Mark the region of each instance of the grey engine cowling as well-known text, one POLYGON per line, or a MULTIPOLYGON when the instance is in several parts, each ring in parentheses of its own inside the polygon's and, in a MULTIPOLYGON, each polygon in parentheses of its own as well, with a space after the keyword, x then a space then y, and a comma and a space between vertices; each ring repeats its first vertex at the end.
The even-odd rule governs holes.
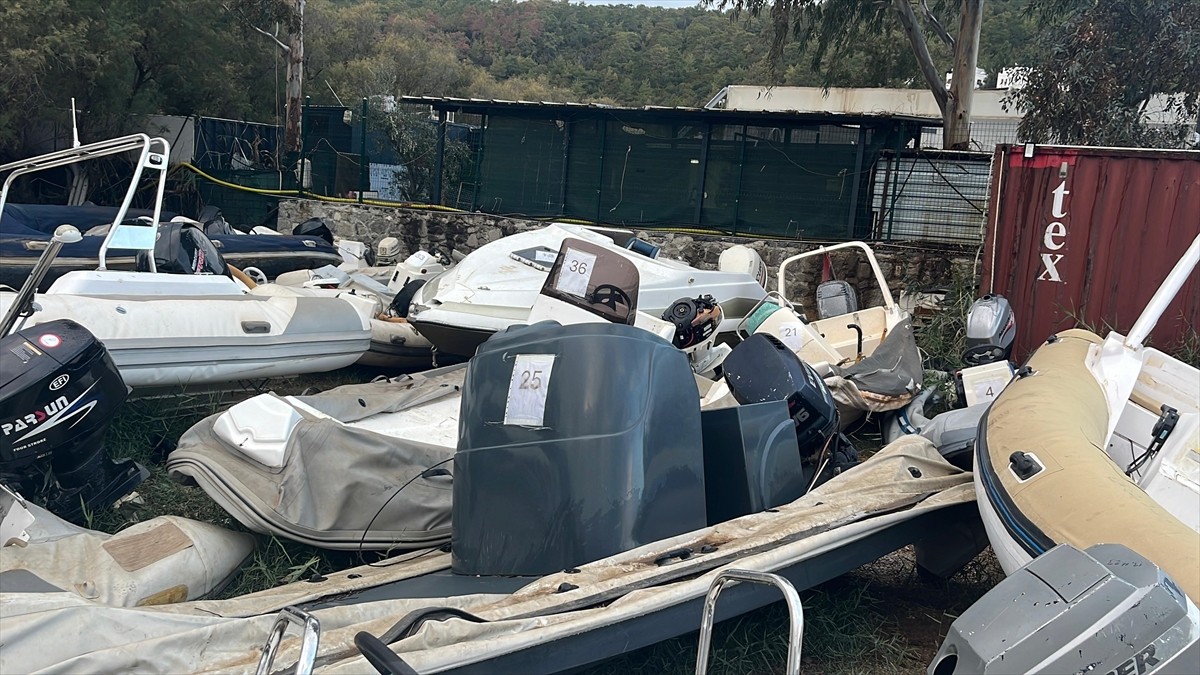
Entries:
POLYGON ((993 588, 956 620, 927 672, 931 675, 1023 673, 1093 673, 1097 675, 1144 675, 1148 673, 1200 673, 1200 611, 1159 567, 1132 550, 1117 544, 1100 544, 1083 551, 1063 543, 1042 555, 993 588))
POLYGON ((1009 359, 1016 331, 1015 318, 1009 301, 1004 296, 989 294, 980 298, 973 303, 967 315, 966 330, 966 350, 963 355, 963 361, 968 367, 1009 359))

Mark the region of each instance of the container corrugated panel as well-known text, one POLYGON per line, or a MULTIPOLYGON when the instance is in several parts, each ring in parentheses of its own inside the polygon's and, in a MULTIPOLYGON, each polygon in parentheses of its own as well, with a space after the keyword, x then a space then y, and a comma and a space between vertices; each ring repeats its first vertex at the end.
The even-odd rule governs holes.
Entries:
MULTIPOLYGON (((1011 301, 1019 328, 1013 356, 1023 359, 1052 333, 1074 326, 1126 333, 1187 246, 1200 232, 1200 152, 1182 151, 1036 146, 1030 154, 1024 146, 998 146, 995 156, 990 214, 983 257, 982 291, 1004 294, 1011 301)), ((1168 349, 1200 326, 1200 275, 1192 274, 1151 334, 1152 345, 1168 349)))
POLYGON ((951 244, 979 244, 982 235, 990 178, 990 156, 964 152, 961 156, 914 156, 886 157, 877 163, 872 192, 872 203, 878 239, 888 241, 912 240, 951 244))

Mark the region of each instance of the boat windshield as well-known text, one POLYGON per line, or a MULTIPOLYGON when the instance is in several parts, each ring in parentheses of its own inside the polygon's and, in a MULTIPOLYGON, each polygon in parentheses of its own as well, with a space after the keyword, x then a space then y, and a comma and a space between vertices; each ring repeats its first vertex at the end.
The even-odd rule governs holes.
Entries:
POLYGON ((619 254, 594 243, 578 239, 569 238, 564 240, 541 290, 541 294, 583 309, 612 322, 632 325, 635 319, 640 279, 637 268, 632 261, 619 254))

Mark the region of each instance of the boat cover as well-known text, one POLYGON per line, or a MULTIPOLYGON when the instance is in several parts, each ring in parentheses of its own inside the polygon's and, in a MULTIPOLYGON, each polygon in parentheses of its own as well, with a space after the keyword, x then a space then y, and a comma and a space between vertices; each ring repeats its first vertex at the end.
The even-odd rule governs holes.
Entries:
MULTIPOLYGON (((68 222, 86 234, 79 242, 64 245, 40 288, 46 288, 61 275, 75 269, 96 269, 103 236, 87 230, 111 224, 118 211, 116 207, 6 204, 0 218, 0 282, 16 289, 29 273, 57 226, 68 222)), ((271 278, 290 270, 341 263, 342 257, 335 248, 321 237, 308 236, 226 234, 209 236, 227 262, 239 267, 256 266, 271 278)), ((113 269, 135 269, 135 251, 113 248, 108 255, 109 267, 113 269)), ((130 209, 126 218, 152 217, 153 211, 130 209)), ((160 217, 164 223, 173 216, 164 212, 160 217)))
MULTIPOLYGON (((729 567, 771 572, 798 564, 915 517, 972 501, 971 475, 944 462, 930 442, 918 436, 907 436, 791 504, 647 545, 573 570, 548 575, 509 595, 480 593, 453 597, 408 598, 356 603, 349 599, 312 610, 322 629, 315 670, 333 673, 374 672, 352 643, 359 630, 381 635, 412 610, 455 606, 485 620, 479 624, 457 619, 425 622, 412 636, 391 645, 417 672, 428 673, 474 664, 628 620, 704 596, 715 574, 729 567), (718 547, 716 552, 694 555, 665 567, 654 563, 665 552, 687 546, 699 551, 707 543, 718 547), (571 592, 561 592, 561 585, 569 581, 571 592)), ((280 609, 449 569, 451 554, 435 552, 418 558, 355 568, 328 575, 320 583, 300 582, 233 599, 141 608, 99 608, 69 593, 0 593, 4 616, 5 649, 0 654, 0 672, 125 672, 158 673, 208 672, 253 673, 262 646, 280 609)), ((297 657, 300 640, 290 631, 277 653, 275 668, 290 670, 297 657)))
POLYGON ((28 529, 32 539, 25 545, 0 547, 0 590, 5 592, 52 587, 94 603, 115 606, 147 606, 198 599, 222 588, 255 548, 252 535, 231 531, 206 523, 173 516, 161 516, 131 526, 114 535, 88 530, 71 524, 31 503, 28 507, 35 519, 28 529))
POLYGON ((870 412, 883 412, 903 407, 920 391, 923 381, 923 368, 920 353, 916 344, 911 319, 906 319, 891 330, 869 356, 848 367, 831 366, 832 374, 824 378, 836 401, 842 406, 870 412))
POLYGON ((193 481, 251 531, 277 535, 322 548, 354 550, 428 547, 449 541, 452 489, 449 473, 454 448, 430 442, 399 438, 351 425, 355 421, 416 407, 457 393, 457 387, 438 378, 402 378, 392 381, 345 386, 317 395, 285 398, 267 394, 274 402, 251 399, 258 410, 285 408, 300 419, 277 433, 263 427, 268 414, 250 414, 259 434, 283 440, 280 466, 265 464, 238 448, 252 443, 247 435, 231 437, 216 427, 224 412, 204 419, 185 433, 168 459, 167 468, 173 478, 193 481), (423 475, 440 464, 448 470, 434 475, 423 475))

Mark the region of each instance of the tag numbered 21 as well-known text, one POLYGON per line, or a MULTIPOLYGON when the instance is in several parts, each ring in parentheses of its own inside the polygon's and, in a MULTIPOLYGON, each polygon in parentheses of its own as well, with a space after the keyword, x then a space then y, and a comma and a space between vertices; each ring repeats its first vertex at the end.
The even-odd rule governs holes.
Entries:
POLYGON ((549 385, 556 356, 552 354, 526 354, 516 356, 509 386, 504 419, 503 424, 508 425, 531 426, 538 427, 543 426, 549 385))

